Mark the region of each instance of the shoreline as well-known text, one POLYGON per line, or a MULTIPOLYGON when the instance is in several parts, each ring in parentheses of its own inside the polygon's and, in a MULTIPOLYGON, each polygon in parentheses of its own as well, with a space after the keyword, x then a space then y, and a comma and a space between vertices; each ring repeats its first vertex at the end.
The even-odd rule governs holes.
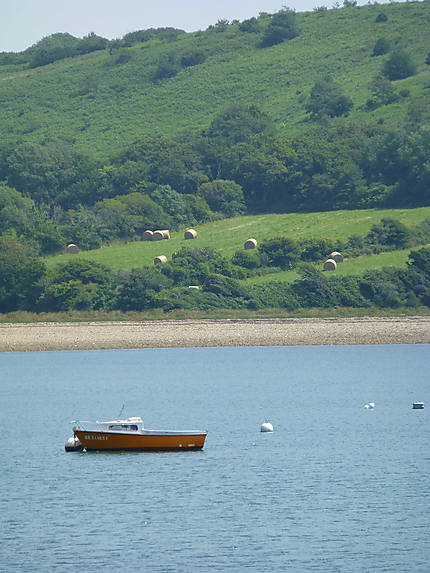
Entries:
POLYGON ((124 322, 7 323, 0 324, 0 352, 69 350, 203 347, 242 346, 354 345, 385 344, 430 344, 430 317, 416 316, 417 317, 317 318, 254 319, 155 320, 124 322))

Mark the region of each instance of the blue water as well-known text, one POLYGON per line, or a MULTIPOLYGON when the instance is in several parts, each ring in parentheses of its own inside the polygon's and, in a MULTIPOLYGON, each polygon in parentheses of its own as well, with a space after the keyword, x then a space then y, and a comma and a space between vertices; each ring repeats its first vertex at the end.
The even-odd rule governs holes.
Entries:
POLYGON ((149 571, 176 572, 213 571, 428 572, 430 568, 430 345, 400 346, 224 348, 12 353, 0 354, 0 572, 52 572, 149 571), (163 429, 209 429, 205 449, 200 452, 140 453, 64 453, 64 443, 71 434, 71 419, 95 420, 117 416, 124 402, 126 416, 141 415, 147 427, 163 429), (267 418, 276 427, 273 434, 260 433, 260 424, 267 418), (423 411, 410 408, 414 399, 427 402, 423 411), (376 402, 375 410, 363 409, 368 401, 376 402))

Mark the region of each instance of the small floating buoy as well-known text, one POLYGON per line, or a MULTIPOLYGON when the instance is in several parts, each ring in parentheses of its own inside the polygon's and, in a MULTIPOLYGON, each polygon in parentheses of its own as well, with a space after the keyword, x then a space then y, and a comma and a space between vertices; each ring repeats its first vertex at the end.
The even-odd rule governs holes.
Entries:
POLYGON ((266 421, 261 426, 261 432, 273 432, 273 426, 270 422, 266 421))
POLYGON ((80 440, 75 436, 71 436, 66 442, 65 447, 65 451, 67 452, 80 451, 83 449, 80 440))
POLYGON ((424 409, 424 402, 415 402, 412 404, 412 408, 415 409, 424 409))

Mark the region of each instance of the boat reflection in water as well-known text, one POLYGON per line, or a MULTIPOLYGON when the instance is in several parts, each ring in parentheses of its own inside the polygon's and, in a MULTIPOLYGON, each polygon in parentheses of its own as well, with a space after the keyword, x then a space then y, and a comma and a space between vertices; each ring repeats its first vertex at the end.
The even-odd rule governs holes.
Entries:
POLYGON ((66 451, 93 450, 104 450, 111 451, 118 450, 141 451, 180 451, 201 450, 205 442, 207 431, 184 431, 162 430, 149 430, 144 428, 143 420, 139 417, 129 417, 131 418, 94 423, 75 421, 77 425, 73 428, 74 436, 67 441, 65 447, 66 451))

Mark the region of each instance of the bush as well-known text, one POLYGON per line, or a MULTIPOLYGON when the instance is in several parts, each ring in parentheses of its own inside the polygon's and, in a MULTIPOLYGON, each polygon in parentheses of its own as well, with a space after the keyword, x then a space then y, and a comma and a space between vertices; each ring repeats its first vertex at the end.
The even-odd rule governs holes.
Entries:
POLYGON ((220 212, 227 217, 233 217, 245 213, 245 202, 242 187, 235 182, 230 180, 223 180, 219 179, 208 183, 204 183, 199 187, 198 192, 203 198, 209 206, 212 211, 220 212))
POLYGON ((232 259, 232 263, 235 265, 252 270, 258 268, 261 264, 260 254, 255 250, 239 250, 233 255, 232 259))
POLYGON ((326 258, 332 252, 340 248, 339 243, 335 243, 329 240, 321 239, 315 239, 311 238, 302 242, 301 247, 302 251, 300 257, 302 261, 310 262, 314 262, 322 260, 326 258))
POLYGON ((284 8, 273 15, 264 33, 262 41, 262 46, 267 47, 275 45, 287 40, 289 40, 299 35, 299 29, 297 25, 295 12, 289 8, 284 8))
POLYGON ((45 265, 42 259, 37 258, 29 248, 25 245, 21 244, 14 234, 0 236, 0 312, 5 313, 17 310, 33 310, 36 302, 42 291, 42 281, 45 277, 46 269, 45 265))
POLYGON ((382 70, 383 74, 388 77, 389 80, 393 81, 406 78, 415 74, 416 72, 416 67, 409 54, 404 51, 399 49, 394 52, 385 63, 382 70))
POLYGON ((379 13, 376 18, 375 21, 375 22, 379 23, 386 22, 388 20, 388 16, 384 13, 379 13))
POLYGON ((379 38, 376 42, 373 49, 372 56, 378 56, 383 55, 389 52, 390 48, 390 42, 385 38, 379 38))
POLYGON ((399 221, 389 218, 383 218, 379 224, 374 224, 366 237, 366 241, 368 244, 394 247, 399 249, 404 248, 409 244, 411 234, 408 228, 399 221))
POLYGON ((175 54, 171 53, 172 54, 162 55, 159 60, 158 65, 153 76, 154 81, 161 80, 173 77, 178 74, 181 70, 181 66, 175 54))
POLYGON ((272 281, 266 283, 253 285, 249 287, 249 293, 256 307, 281 308, 292 310, 299 308, 300 304, 297 296, 292 286, 284 282, 278 281, 272 281))
POLYGON ((36 67, 43 66, 64 58, 76 56, 78 53, 78 47, 81 41, 81 40, 67 33, 57 33, 42 39, 36 44, 24 52, 28 55, 29 63, 29 67, 33 68, 36 67))
POLYGON ((311 90, 309 98, 305 106, 306 111, 314 117, 322 117, 326 115, 333 117, 347 115, 353 106, 352 100, 344 94, 341 87, 330 78, 326 78, 317 81, 311 90))
POLYGON ((301 278, 292 285, 293 290, 297 297, 301 306, 306 308, 315 307, 320 307, 327 308, 336 304, 336 299, 327 279, 324 274, 311 265, 307 263, 302 265, 299 271, 301 278))
POLYGON ((195 49, 187 52, 182 55, 180 61, 182 67, 189 67, 194 66, 200 64, 205 61, 206 57, 205 53, 197 49, 195 49))
POLYGON ((123 311, 134 310, 141 311, 157 307, 156 298, 156 294, 164 289, 172 287, 172 281, 155 269, 134 269, 127 273, 123 273, 119 280, 118 293, 116 297, 116 303, 115 307, 123 311))
POLYGON ((292 239, 284 237, 277 237, 262 242, 258 248, 260 253, 266 256, 269 264, 273 266, 278 266, 284 269, 291 269, 295 268, 299 259, 299 248, 296 242, 292 239))
POLYGON ((245 286, 241 285, 237 280, 220 274, 212 273, 206 279, 203 285, 203 291, 211 292, 220 296, 227 297, 241 298, 248 299, 249 295, 245 286))
POLYGON ((242 21, 239 25, 239 29, 241 32, 252 33, 258 33, 261 31, 261 27, 260 23, 257 18, 253 17, 252 18, 242 21))
POLYGON ((375 305, 384 308, 391 307, 395 308, 401 306, 406 305, 408 299, 405 287, 399 276, 397 269, 370 270, 365 274, 360 282, 360 290, 363 296, 375 305))
POLYGON ((91 52, 105 49, 108 45, 108 40, 102 37, 98 36, 93 32, 84 37, 79 43, 77 47, 78 53, 83 54, 89 53, 91 52))
POLYGON ((393 103, 399 99, 399 96, 396 92, 390 80, 381 74, 379 74, 369 83, 369 87, 372 93, 372 97, 367 100, 366 104, 366 108, 370 110, 375 109, 381 106, 393 103))

